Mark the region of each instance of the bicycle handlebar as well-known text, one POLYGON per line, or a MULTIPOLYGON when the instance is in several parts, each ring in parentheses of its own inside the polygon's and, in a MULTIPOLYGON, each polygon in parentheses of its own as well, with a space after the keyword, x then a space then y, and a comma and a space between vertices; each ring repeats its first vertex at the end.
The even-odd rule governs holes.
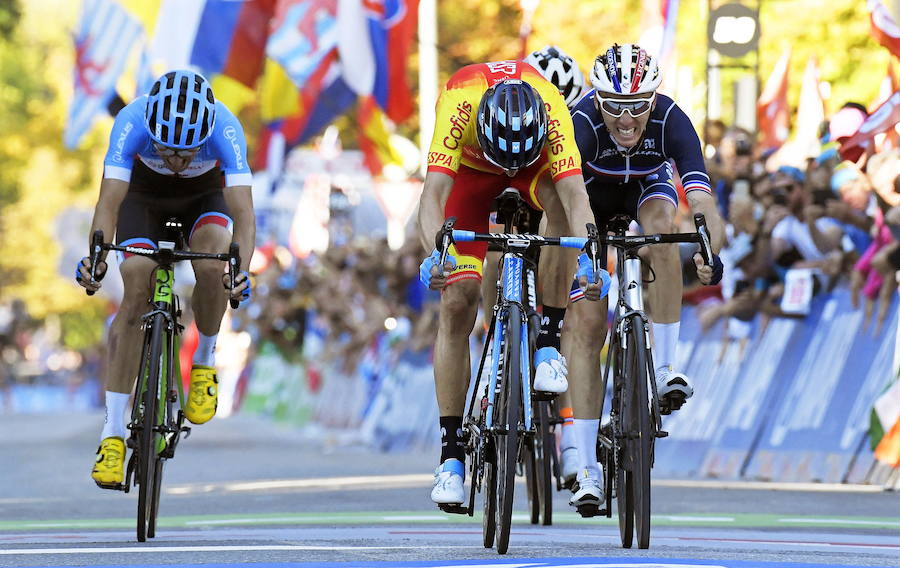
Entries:
POLYGON ((441 252, 440 265, 442 267, 450 244, 454 242, 472 242, 476 241, 501 244, 514 240, 527 241, 530 246, 557 246, 582 249, 592 258, 595 272, 600 266, 598 257, 600 244, 609 245, 625 249, 636 248, 647 245, 670 243, 698 243, 705 263, 711 266, 713 255, 707 225, 703 213, 693 215, 697 233, 678 233, 628 236, 629 235, 600 235, 593 224, 586 224, 589 237, 548 237, 530 234, 482 233, 477 233, 473 231, 452 229, 456 220, 455 216, 448 218, 436 236, 436 247, 441 252))
MULTIPOLYGON (((204 253, 163 248, 150 249, 138 247, 117 245, 103 242, 104 238, 103 230, 96 230, 92 236, 90 249, 91 265, 91 281, 100 281, 106 273, 98 279, 96 273, 96 268, 103 251, 114 251, 125 252, 142 256, 155 260, 159 264, 169 263, 187 260, 220 260, 228 263, 229 283, 228 290, 233 289, 235 277, 239 270, 240 262, 239 245, 232 242, 228 253, 204 253)), ((238 307, 240 301, 230 298, 230 305, 234 310, 238 307)), ((86 290, 88 296, 93 295, 96 291, 86 290)))

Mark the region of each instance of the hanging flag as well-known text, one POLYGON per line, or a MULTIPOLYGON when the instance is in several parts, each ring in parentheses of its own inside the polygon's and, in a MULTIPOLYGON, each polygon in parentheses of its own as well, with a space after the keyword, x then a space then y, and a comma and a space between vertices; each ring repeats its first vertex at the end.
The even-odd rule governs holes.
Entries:
POLYGON ((200 20, 202 16, 206 0, 163 0, 157 19, 153 41, 151 47, 151 56, 153 61, 160 61, 165 70, 186 68, 190 66, 192 52, 200 20))
POLYGON ((789 110, 787 98, 788 82, 788 75, 791 53, 791 48, 787 48, 781 57, 766 82, 765 87, 757 103, 757 117, 761 138, 760 142, 763 149, 773 149, 782 145, 788 137, 789 127, 789 110))
POLYGON ((389 164, 402 164, 403 159, 392 145, 390 139, 391 135, 384 114, 378 107, 375 100, 372 96, 361 98, 357 113, 358 125, 358 143, 364 155, 364 161, 372 176, 380 176, 384 167, 389 164))
POLYGON ((140 23, 126 12, 120 5, 110 0, 85 0, 75 38, 75 55, 74 92, 64 136, 64 144, 71 149, 76 147, 84 134, 89 130, 98 114, 105 113, 108 102, 116 95, 115 87, 134 44, 144 34, 140 23))
POLYGON ((841 144, 839 151, 843 160, 856 161, 866 149, 875 135, 886 131, 900 122, 900 91, 898 91, 867 117, 854 135, 841 144))
POLYGON ((281 65, 287 74, 297 86, 303 88, 311 76, 323 66, 323 61, 337 45, 337 0, 279 0, 272 24, 272 32, 266 44, 266 54, 281 65))
POLYGON ((376 101, 393 122, 399 123, 410 117, 415 109, 415 104, 407 77, 408 59, 416 33, 418 9, 418 0, 385 0, 381 2, 367 2, 370 34, 376 69, 373 90, 376 101))
POLYGON ((895 381, 892 386, 877 399, 873 407, 871 414, 869 431, 871 448, 875 451, 875 455, 878 460, 893 467, 900 465, 900 381, 895 381))
POLYGON ((888 8, 881 0, 868 0, 867 5, 870 15, 872 35, 886 48, 896 57, 900 57, 900 27, 888 8))
POLYGON ((270 23, 275 11, 275 0, 206 0, 198 22, 189 62, 208 76, 222 74, 236 80, 250 88, 254 88, 258 77, 262 73, 270 23))
POLYGON ((657 58, 658 65, 663 75, 663 80, 660 86, 660 91, 673 93, 676 79, 675 50, 675 30, 679 5, 679 0, 643 0, 642 6, 641 27, 639 38, 639 45, 657 58))
POLYGON ((801 159, 818 156, 821 151, 821 145, 819 139, 819 130, 825 118, 824 100, 821 93, 817 63, 815 57, 810 57, 807 63, 802 82, 798 107, 794 141, 801 159))
POLYGON ((338 0, 337 18, 338 36, 337 45, 343 71, 343 80, 358 96, 366 96, 373 92, 376 70, 375 56, 371 38, 368 13, 372 11, 383 13, 383 3, 379 0, 338 0))

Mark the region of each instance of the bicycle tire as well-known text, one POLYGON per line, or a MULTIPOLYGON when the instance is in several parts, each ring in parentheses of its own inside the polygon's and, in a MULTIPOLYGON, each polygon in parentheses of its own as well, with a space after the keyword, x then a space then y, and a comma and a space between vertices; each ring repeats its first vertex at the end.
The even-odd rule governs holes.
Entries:
MULTIPOLYGON (((178 375, 174 374, 174 366, 175 354, 172 334, 166 333, 165 351, 166 357, 160 368, 165 370, 165 380, 161 382, 161 386, 157 391, 164 394, 158 398, 157 408, 161 414, 157 418, 157 424, 165 424, 166 420, 169 415, 168 409, 169 405, 166 400, 166 393, 171 382, 177 380, 178 375)), ((153 490, 148 531, 148 537, 153 538, 155 534, 158 517, 159 504, 165 460, 160 457, 159 453, 161 442, 157 437, 154 441, 154 447, 158 450, 154 453, 155 465, 155 472, 153 486, 153 490)))
POLYGON ((541 500, 539 490, 540 481, 538 475, 537 439, 537 435, 535 435, 535 439, 531 441, 526 441, 523 451, 523 457, 528 503, 529 519, 531 524, 537 524, 540 522, 541 500))
POLYGON ((535 452, 537 466, 538 492, 540 503, 540 510, 541 524, 545 526, 552 525, 553 505, 553 475, 552 460, 556 451, 555 437, 550 425, 551 417, 550 401, 539 401, 536 407, 538 420, 536 429, 535 452))
POLYGON ((626 371, 632 387, 630 432, 637 437, 630 439, 632 486, 635 528, 639 549, 649 548, 651 519, 651 489, 650 485, 651 455, 654 435, 650 423, 649 381, 646 351, 646 336, 644 328, 644 321, 639 315, 632 315, 630 319, 630 332, 628 336, 629 344, 628 348, 629 356, 626 371))
POLYGON ((141 431, 138 440, 138 454, 137 481, 139 485, 137 515, 137 533, 138 541, 145 542, 148 536, 152 538, 155 533, 150 527, 153 508, 153 500, 155 491, 157 456, 155 438, 156 420, 158 408, 159 382, 159 373, 161 366, 162 343, 161 339, 163 320, 163 315, 155 315, 146 332, 149 336, 147 343, 146 357, 142 362, 140 377, 145 380, 144 389, 141 394, 143 401, 143 413, 141 419, 141 431))
POLYGON ((630 421, 631 411, 630 401, 633 395, 628 390, 621 347, 618 341, 617 336, 613 335, 615 359, 613 362, 616 393, 614 397, 617 408, 618 430, 613 427, 613 457, 615 464, 616 505, 621 544, 623 548, 631 548, 633 544, 634 528, 634 506, 632 486, 633 482, 630 470, 632 466, 630 452, 631 442, 626 435, 630 421))
POLYGON ((510 304, 507 309, 503 377, 502 387, 499 394, 495 417, 500 419, 505 427, 505 432, 495 435, 495 445, 497 449, 497 505, 496 514, 497 520, 496 549, 499 554, 505 554, 508 548, 512 514, 519 435, 519 421, 521 405, 521 312, 518 304, 510 304))
POLYGON ((482 522, 483 534, 483 544, 484 548, 493 548, 496 532, 496 506, 497 482, 493 464, 487 461, 484 465, 484 487, 485 493, 484 498, 482 522))

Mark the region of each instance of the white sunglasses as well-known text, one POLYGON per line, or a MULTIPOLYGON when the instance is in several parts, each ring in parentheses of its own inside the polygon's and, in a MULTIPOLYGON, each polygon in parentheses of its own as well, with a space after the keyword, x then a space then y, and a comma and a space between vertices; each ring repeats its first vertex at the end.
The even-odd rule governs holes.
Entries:
POLYGON ((632 117, 637 118, 645 114, 651 110, 655 97, 655 92, 648 97, 632 99, 606 98, 595 92, 595 101, 603 111, 615 118, 619 118, 627 111, 632 117))

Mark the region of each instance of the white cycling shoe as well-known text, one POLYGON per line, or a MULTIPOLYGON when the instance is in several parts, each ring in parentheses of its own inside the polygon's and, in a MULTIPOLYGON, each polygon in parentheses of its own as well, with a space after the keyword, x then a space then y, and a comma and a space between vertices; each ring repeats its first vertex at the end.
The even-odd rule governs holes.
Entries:
POLYGON ((465 501, 464 486, 464 464, 456 459, 449 459, 435 469, 435 475, 433 487, 431 494, 432 501, 440 505, 460 505, 465 501))
MULTIPOLYGON (((606 503, 601 479, 595 479, 588 470, 584 469, 579 473, 578 488, 569 501, 570 505, 578 508, 587 506, 599 508, 606 503)), ((602 479, 602 468, 601 470, 601 477, 602 479)))
POLYGON ((566 391, 568 386, 566 362, 564 357, 560 354, 558 350, 552 347, 544 347, 535 351, 535 376, 533 384, 533 389, 538 392, 558 394, 566 391))
POLYGON ((656 369, 657 392, 660 404, 660 410, 662 414, 669 414, 674 410, 678 410, 684 403, 689 398, 693 395, 693 389, 690 381, 687 376, 682 373, 674 371, 671 366, 664 366, 656 369))
POLYGON ((577 448, 573 447, 569 447, 562 450, 560 456, 561 472, 563 479, 566 484, 570 484, 574 483, 580 464, 577 448))

